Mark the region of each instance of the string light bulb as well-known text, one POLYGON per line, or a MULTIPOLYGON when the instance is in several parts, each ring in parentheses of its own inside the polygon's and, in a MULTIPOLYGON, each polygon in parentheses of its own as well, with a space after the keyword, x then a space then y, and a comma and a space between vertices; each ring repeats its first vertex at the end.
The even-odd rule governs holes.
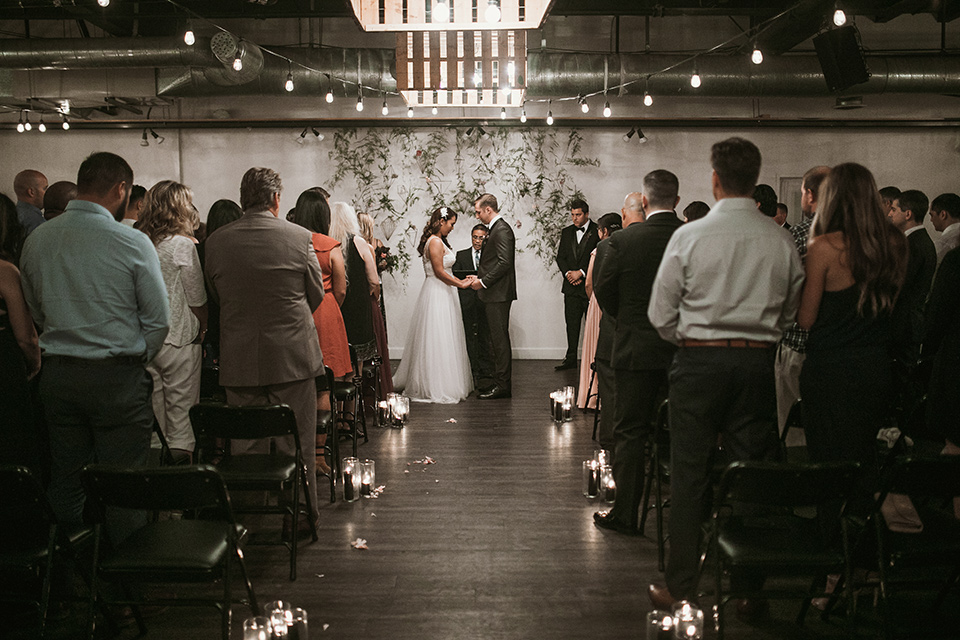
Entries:
POLYGON ((109 6, 110 4, 110 0, 97 0, 100 7, 105 8, 109 6))
POLYGON ((695 65, 694 71, 690 79, 690 83, 693 88, 699 88, 701 85, 701 78, 695 65))
POLYGON ((45 124, 43 120, 43 116, 41 114, 40 120, 38 126, 38 131, 42 133, 47 131, 47 129, 45 124))
POLYGON ((501 11, 497 0, 490 0, 486 8, 484 15, 486 22, 491 23, 496 23, 500 21, 501 17, 501 11))
POLYGON ((502 120, 506 119, 507 116, 505 108, 506 107, 502 107, 500 113, 500 117, 502 120))
POLYGON ((325 100, 328 104, 333 102, 334 98, 334 96, 332 90, 328 89, 328 90, 325 96, 325 100))
POLYGON ((189 24, 188 24, 187 28, 184 34, 184 41, 186 45, 191 46, 195 44, 196 40, 194 32, 189 24))
POLYGON ((384 99, 381 110, 381 112, 383 116, 387 116, 389 113, 389 109, 386 100, 384 99))
POLYGON ((603 112, 602 112, 604 117, 608 118, 612 115, 612 111, 608 100, 604 105, 603 112))
POLYGON ((434 105, 431 109, 431 114, 434 115, 438 115, 438 110, 437 106, 434 105))
POLYGON ((839 27, 844 25, 847 20, 846 15, 844 11, 838 7, 833 14, 833 22, 835 26, 839 27))
POLYGON ((32 130, 32 125, 29 120, 29 113, 27 113, 26 116, 24 124, 25 131, 29 131, 28 132, 32 130))
POLYGON ((407 110, 407 116, 408 118, 412 118, 414 115, 414 110, 412 106, 409 106, 407 110))
POLYGON ((585 99, 583 95, 581 95, 577 98, 580 104, 581 111, 585 114, 589 112, 589 106, 585 99))
POLYGON ((644 105, 648 107, 652 106, 653 102, 653 99, 651 94, 647 91, 645 91, 644 94, 643 101, 644 105))
POLYGON ((66 115, 62 115, 62 126, 63 130, 68 130, 70 129, 70 125, 66 115))
POLYGON ((23 113, 21 110, 19 117, 17 128, 18 133, 23 133, 25 130, 25 128, 23 120, 23 113))
POLYGON ((288 73, 284 87, 287 92, 292 92, 294 89, 294 82, 292 72, 288 72, 288 73))
POLYGON ((362 112, 364 108, 362 95, 358 97, 356 105, 356 109, 358 112, 362 112))
POLYGON ((551 127, 554 123, 554 119, 552 113, 552 111, 548 111, 548 113, 546 119, 546 124, 551 127))
POLYGON ((521 111, 520 120, 521 123, 526 123, 527 121, 527 117, 526 112, 524 107, 521 111))
POLYGON ((242 70, 243 66, 242 57, 244 53, 245 49, 244 45, 243 40, 237 41, 235 57, 232 64, 233 69, 238 72, 242 70))
POLYGON ((751 56, 751 62, 756 65, 762 64, 763 60, 763 55, 760 49, 759 49, 755 43, 751 56))

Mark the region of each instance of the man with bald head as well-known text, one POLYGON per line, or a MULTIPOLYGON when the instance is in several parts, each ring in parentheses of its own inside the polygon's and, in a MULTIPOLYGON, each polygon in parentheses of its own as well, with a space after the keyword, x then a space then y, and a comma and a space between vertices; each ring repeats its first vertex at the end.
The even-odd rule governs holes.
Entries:
POLYGON ((594 269, 594 291, 604 315, 610 314, 615 320, 611 365, 615 372, 614 413, 614 447, 613 470, 617 489, 615 504, 609 513, 598 512, 593 515, 596 526, 628 534, 636 533, 643 483, 643 455, 649 428, 660 402, 665 395, 667 370, 677 347, 660 337, 650 322, 647 311, 654 281, 665 249, 672 235, 683 223, 674 210, 679 201, 677 176, 668 171, 655 169, 643 178, 643 193, 632 193, 627 196, 622 210, 624 229, 615 233, 598 248, 594 269))
POLYGON ((48 180, 41 172, 27 169, 17 174, 14 180, 14 190, 17 200, 16 206, 19 220, 28 235, 37 227, 45 221, 42 211, 44 195, 48 185, 48 180))
POLYGON ((60 181, 49 186, 44 195, 43 202, 43 217, 48 221, 63 213, 68 203, 72 200, 76 199, 78 191, 77 185, 69 181, 60 181))

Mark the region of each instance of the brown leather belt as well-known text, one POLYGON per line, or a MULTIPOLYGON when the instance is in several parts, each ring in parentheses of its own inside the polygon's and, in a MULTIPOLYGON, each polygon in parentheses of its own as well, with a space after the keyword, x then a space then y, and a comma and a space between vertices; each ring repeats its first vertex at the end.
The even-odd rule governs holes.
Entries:
POLYGON ((775 342, 769 342, 744 339, 726 339, 704 340, 681 339, 678 344, 682 347, 722 347, 745 348, 770 348, 774 346, 775 342))

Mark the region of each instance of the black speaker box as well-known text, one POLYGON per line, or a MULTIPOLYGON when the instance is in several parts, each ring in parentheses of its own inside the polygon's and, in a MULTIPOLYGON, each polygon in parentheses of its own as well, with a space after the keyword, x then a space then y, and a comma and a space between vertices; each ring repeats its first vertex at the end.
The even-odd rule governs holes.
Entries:
POLYGON ((858 33, 854 26, 849 25, 826 31, 815 37, 813 41, 826 83, 831 91, 838 92, 867 81, 870 77, 863 54, 858 33))

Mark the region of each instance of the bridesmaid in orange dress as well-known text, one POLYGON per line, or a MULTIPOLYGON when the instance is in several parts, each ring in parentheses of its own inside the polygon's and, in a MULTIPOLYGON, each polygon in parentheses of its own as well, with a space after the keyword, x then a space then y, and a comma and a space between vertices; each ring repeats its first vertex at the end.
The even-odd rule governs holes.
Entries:
MULTIPOLYGON (((346 292, 346 281, 345 268, 340 242, 326 235, 330 224, 330 208, 320 188, 314 187, 303 192, 298 199, 293 216, 294 222, 313 232, 312 244, 322 271, 324 291, 323 300, 313 314, 325 366, 331 369, 335 378, 344 379, 353 372, 346 330, 340 307, 346 292)), ((330 411, 330 400, 327 388, 318 389, 317 406, 318 411, 330 411)), ((327 474, 331 471, 322 456, 317 457, 318 472, 327 474)), ((318 451, 326 444, 326 434, 317 433, 318 451)))
MULTIPOLYGON (((592 375, 594 384, 590 385, 592 371, 591 366, 595 359, 599 332, 599 328, 602 312, 593 293, 593 272, 596 253, 596 248, 591 253, 586 277, 585 286, 589 301, 585 322, 584 335, 582 343, 580 371, 577 406, 581 409, 597 409, 598 375, 592 375)), ((598 234, 601 241, 607 238, 615 231, 621 228, 619 214, 607 214, 598 220, 598 234)))

